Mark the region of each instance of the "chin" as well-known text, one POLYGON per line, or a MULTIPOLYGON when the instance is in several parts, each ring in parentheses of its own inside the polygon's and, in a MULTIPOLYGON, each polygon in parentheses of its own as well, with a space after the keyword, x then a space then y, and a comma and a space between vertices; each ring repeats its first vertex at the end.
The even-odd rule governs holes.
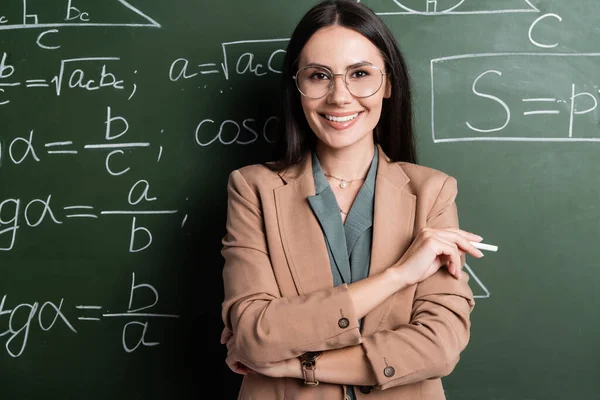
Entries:
MULTIPOLYGON (((325 140, 319 139, 323 145, 333 149, 346 149, 355 146, 362 146, 370 137, 370 142, 373 142, 373 135, 368 135, 359 137, 351 135, 348 135, 344 137, 331 137, 331 135, 327 135, 325 140)), ((337 133, 337 136, 340 136, 340 133, 337 133)))

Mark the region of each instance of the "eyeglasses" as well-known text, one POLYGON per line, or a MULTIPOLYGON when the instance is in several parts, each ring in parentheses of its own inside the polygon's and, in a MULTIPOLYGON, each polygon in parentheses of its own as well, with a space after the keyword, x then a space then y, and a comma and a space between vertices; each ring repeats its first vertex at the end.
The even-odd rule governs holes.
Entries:
POLYGON ((317 66, 307 66, 299 69, 294 78, 297 87, 300 93, 308 98, 315 99, 321 98, 329 94, 334 86, 334 78, 337 76, 343 76, 345 85, 350 93, 357 98, 365 98, 374 95, 382 87, 384 74, 377 66, 369 63, 362 63, 348 69, 344 74, 333 74, 328 68, 317 66))

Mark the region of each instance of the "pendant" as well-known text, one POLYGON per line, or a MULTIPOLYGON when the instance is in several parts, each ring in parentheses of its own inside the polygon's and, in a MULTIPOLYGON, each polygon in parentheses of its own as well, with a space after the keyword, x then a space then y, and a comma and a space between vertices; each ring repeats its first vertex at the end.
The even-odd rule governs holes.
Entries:
POLYGON ((343 180, 342 179, 339 185, 342 189, 343 189, 347 188, 349 183, 347 181, 343 180))

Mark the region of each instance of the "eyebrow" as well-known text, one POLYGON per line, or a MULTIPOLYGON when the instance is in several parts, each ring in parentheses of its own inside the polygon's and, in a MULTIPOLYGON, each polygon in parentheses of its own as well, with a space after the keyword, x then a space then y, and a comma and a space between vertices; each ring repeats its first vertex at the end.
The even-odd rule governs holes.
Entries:
MULTIPOLYGON (((325 68, 331 71, 332 71, 332 68, 326 65, 321 64, 317 63, 309 63, 303 67, 320 67, 325 68)), ((361 61, 347 66, 346 69, 357 67, 366 64, 374 64, 368 61, 361 61)))

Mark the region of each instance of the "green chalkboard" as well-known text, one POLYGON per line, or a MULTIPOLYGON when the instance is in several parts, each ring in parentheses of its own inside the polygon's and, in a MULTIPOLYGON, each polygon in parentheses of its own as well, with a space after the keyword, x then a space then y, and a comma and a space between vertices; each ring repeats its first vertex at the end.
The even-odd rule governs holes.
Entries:
MULTIPOLYGON (((273 111, 287 39, 299 19, 315 1, 69 0, 4 0, 0 6, 0 395, 1 399, 173 399, 212 398, 235 399, 240 380, 224 365, 225 351, 219 343, 222 292, 220 242, 224 233, 227 177, 232 169, 269 159, 277 118, 273 111)), ((600 109, 600 49, 597 44, 600 4, 594 0, 364 0, 391 28, 407 58, 414 83, 419 163, 443 170, 458 179, 460 224, 500 248, 480 260, 466 259, 476 300, 471 341, 454 373, 443 380, 449 400, 597 399, 600 395, 600 303, 597 247, 600 239, 600 109)))

